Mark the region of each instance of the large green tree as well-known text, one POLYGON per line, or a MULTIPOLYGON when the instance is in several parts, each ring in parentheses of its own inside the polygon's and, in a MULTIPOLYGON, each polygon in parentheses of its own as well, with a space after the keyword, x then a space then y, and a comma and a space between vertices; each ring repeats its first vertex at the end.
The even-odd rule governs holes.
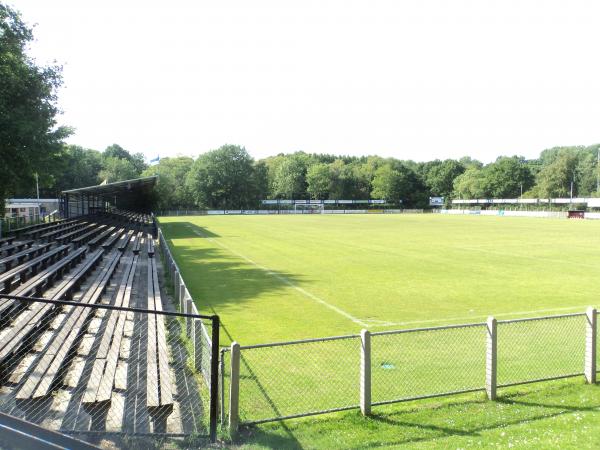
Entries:
POLYGON ((312 199, 327 199, 329 195, 330 183, 330 174, 329 165, 325 163, 318 163, 312 165, 307 171, 306 179, 307 181, 307 190, 312 199))
POLYGON ((256 183, 254 160, 243 147, 232 145, 225 145, 217 149, 200 155, 193 165, 186 179, 186 186, 192 196, 193 201, 200 207, 217 208, 223 209, 228 208, 252 208, 257 206, 260 193, 256 183))
POLYGON ((273 175, 272 192, 275 197, 291 199, 294 198, 305 198, 307 190, 306 174, 309 164, 309 159, 308 155, 301 153, 297 153, 287 157, 277 166, 273 175))
POLYGON ((450 197, 453 191, 453 185, 454 179, 460 175, 465 171, 465 167, 457 161, 450 159, 433 164, 424 175, 424 181, 432 196, 439 196, 450 197))
POLYGON ((95 185, 99 182, 98 176, 102 168, 102 162, 101 153, 95 150, 89 149, 74 145, 63 146, 63 148, 56 159, 55 165, 50 172, 54 180, 53 184, 57 195, 63 190, 71 189, 95 185))
POLYGON ((27 46, 33 39, 32 31, 23 21, 19 13, 0 2, 0 212, 4 211, 4 199, 18 189, 23 180, 30 180, 35 172, 41 172, 61 150, 63 139, 71 132, 66 128, 57 126, 58 111, 56 92, 61 83, 61 71, 59 66, 40 66, 26 54, 27 46))
POLYGON ((422 206, 425 198, 424 187, 419 182, 414 171, 402 164, 393 161, 378 168, 375 173, 372 184, 372 188, 371 196, 376 199, 384 199, 393 204, 401 204, 406 207, 411 207, 422 206))
POLYGON ((534 179, 528 167, 524 162, 524 158, 516 156, 511 157, 500 157, 493 163, 486 166, 484 170, 485 178, 485 191, 486 197, 499 198, 515 198, 520 196, 522 192, 528 191, 533 185, 534 179))
POLYGON ((155 204, 158 209, 163 210, 183 208, 193 205, 192 197, 187 189, 185 181, 194 161, 191 157, 172 157, 161 158, 158 164, 151 166, 142 173, 142 176, 158 175, 158 182, 156 186, 156 200, 155 204))
POLYGON ((103 158, 102 165, 102 169, 99 173, 99 178, 103 181, 112 182, 121 181, 138 178, 140 174, 134 164, 127 159, 123 159, 115 157, 109 157, 107 158, 103 158))
MULTIPOLYGON (((550 164, 544 166, 539 173, 537 178, 536 193, 541 198, 569 197, 571 188, 571 182, 574 182, 577 175, 576 171, 577 165, 577 157, 575 153, 569 152, 562 152, 554 158, 550 164)), ((576 191, 573 193, 576 195, 576 191)))

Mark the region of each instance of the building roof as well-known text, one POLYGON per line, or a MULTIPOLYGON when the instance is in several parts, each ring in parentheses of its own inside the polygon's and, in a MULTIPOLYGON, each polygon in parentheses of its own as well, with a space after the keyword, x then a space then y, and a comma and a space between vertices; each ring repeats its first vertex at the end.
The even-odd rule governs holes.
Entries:
POLYGON ((94 195, 99 196, 121 194, 128 193, 134 191, 148 191, 154 188, 157 181, 158 176, 149 176, 151 177, 146 177, 109 183, 98 185, 62 191, 62 194, 79 195, 94 195))

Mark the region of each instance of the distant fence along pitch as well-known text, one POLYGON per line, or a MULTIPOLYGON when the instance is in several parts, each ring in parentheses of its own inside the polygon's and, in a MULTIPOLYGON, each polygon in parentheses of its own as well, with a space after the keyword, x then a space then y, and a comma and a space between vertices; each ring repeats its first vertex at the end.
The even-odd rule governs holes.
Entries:
POLYGON ((332 209, 322 209, 318 210, 302 209, 295 210, 291 209, 273 210, 231 210, 227 209, 223 210, 187 210, 165 210, 157 213, 158 216, 185 216, 208 215, 276 215, 281 214, 285 215, 304 214, 410 214, 419 214, 424 213, 424 209, 332 209))

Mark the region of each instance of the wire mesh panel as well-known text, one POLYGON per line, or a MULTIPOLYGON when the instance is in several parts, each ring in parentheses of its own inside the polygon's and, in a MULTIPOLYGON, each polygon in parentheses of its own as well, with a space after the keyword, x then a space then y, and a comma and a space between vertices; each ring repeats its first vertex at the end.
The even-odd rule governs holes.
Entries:
POLYGON ((27 302, 11 313, 0 332, 0 411, 35 423, 45 428, 77 436, 105 446, 146 445, 155 446, 165 444, 168 439, 208 434, 208 413, 202 399, 204 381, 195 370, 189 341, 186 341, 182 320, 173 316, 135 311, 101 309, 81 304, 27 302))
POLYGON ((584 362, 586 323, 585 314, 574 314, 562 316, 548 317, 543 319, 506 321, 498 321, 498 386, 507 385, 580 374, 583 374, 584 362))
POLYGON ((373 403, 390 402, 485 388, 485 325, 476 325, 407 332, 371 334, 371 359, 372 399, 373 403))
POLYGON ((211 382, 211 366, 212 344, 211 338, 212 326, 210 321, 203 321, 199 319, 191 319, 193 328, 190 338, 194 341, 193 345, 194 357, 194 367, 201 375, 204 379, 206 386, 209 386, 211 382))
POLYGON ((359 379, 361 343, 359 337, 354 336, 331 340, 317 340, 286 345, 250 347, 242 347, 240 361, 240 421, 248 423, 290 416, 311 414, 331 410, 357 407, 359 403, 359 379))

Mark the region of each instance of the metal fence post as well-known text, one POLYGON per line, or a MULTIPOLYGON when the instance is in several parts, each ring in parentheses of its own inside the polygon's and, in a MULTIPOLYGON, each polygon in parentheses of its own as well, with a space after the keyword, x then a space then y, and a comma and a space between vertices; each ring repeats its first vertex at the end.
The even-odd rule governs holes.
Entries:
POLYGON ((497 320, 493 317, 489 317, 487 321, 487 339, 486 362, 486 391, 488 399, 492 400, 496 400, 497 384, 497 320))
POLYGON ((197 372, 202 372, 202 364, 203 350, 202 346, 203 338, 202 327, 202 323, 201 319, 193 319, 193 326, 192 330, 193 334, 194 356, 194 367, 197 372))
POLYGON ((371 336, 369 331, 364 328, 361 332, 361 356, 360 379, 360 408, 363 415, 370 415, 371 411, 371 336))
POLYGON ((239 423, 239 390, 240 368, 240 345, 236 342, 231 343, 231 351, 230 388, 229 411, 229 426, 230 432, 233 436, 237 431, 239 423))
POLYGON ((589 307, 586 312, 586 335, 585 358, 584 374, 587 383, 592 384, 596 384, 596 361, 597 351, 596 347, 597 337, 597 312, 595 308, 589 307))

